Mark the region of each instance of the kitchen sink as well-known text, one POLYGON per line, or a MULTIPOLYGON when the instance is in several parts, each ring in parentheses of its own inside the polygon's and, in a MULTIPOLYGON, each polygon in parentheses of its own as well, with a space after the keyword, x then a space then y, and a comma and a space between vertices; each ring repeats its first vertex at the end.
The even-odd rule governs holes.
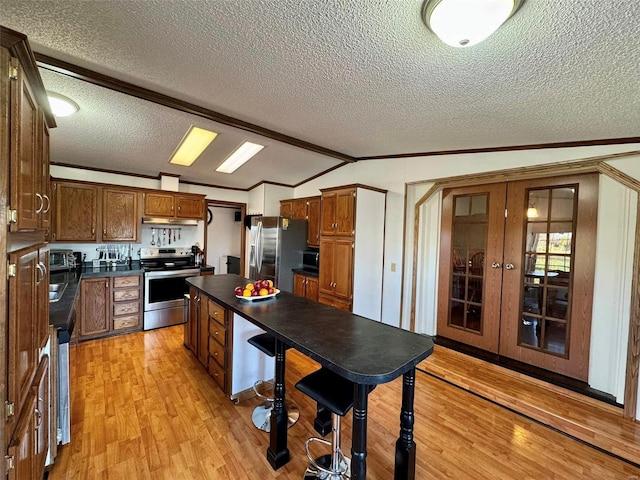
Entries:
POLYGON ((67 286, 67 283, 56 283, 49 285, 49 297, 50 303, 57 302, 62 296, 67 286))

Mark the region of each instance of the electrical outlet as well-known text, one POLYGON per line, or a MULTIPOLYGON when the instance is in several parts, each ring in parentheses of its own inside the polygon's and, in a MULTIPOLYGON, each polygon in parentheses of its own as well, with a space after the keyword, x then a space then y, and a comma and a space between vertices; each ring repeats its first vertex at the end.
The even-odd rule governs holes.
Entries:
POLYGON ((391 263, 391 272, 395 272, 396 270, 396 263, 391 263))

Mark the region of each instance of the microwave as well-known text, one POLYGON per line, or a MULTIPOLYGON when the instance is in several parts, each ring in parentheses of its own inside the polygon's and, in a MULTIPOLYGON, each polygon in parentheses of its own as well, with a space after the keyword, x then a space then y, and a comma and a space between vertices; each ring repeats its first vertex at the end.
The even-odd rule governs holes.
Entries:
POLYGON ((316 272, 319 270, 319 250, 308 249, 303 251, 303 260, 302 258, 303 269, 316 272))
POLYGON ((49 257, 49 271, 51 272, 65 270, 69 270, 75 268, 76 264, 76 260, 73 251, 69 249, 51 249, 49 257))

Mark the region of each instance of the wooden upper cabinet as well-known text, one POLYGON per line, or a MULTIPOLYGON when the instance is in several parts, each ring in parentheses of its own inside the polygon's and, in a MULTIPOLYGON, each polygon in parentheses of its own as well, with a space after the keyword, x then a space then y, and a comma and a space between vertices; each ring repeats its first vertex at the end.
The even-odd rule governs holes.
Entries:
POLYGON ((307 209, 308 228, 307 233, 307 244, 311 246, 319 246, 320 238, 320 221, 321 201, 321 197, 313 197, 308 200, 307 209))
POLYGON ((280 203, 280 216, 288 218, 291 218, 293 213, 293 200, 282 200, 280 203))
POLYGON ((320 236, 320 218, 321 196, 307 197, 295 199, 283 200, 280 201, 280 216, 286 217, 295 220, 304 220, 308 221, 307 234, 307 244, 311 246, 319 246, 320 236))
POLYGON ((17 221, 11 224, 11 231, 34 230, 38 228, 38 214, 43 208, 41 195, 37 191, 39 184, 37 180, 39 172, 38 165, 39 161, 38 154, 38 106, 32 88, 17 59, 11 58, 11 68, 15 74, 11 76, 10 88, 11 92, 10 109, 11 137, 11 170, 10 193, 11 209, 15 211, 17 221), (36 192, 40 197, 40 202, 36 196, 36 192))
POLYGON ((353 236, 355 233, 355 220, 354 216, 355 212, 356 193, 355 189, 348 189, 336 192, 336 199, 335 220, 336 222, 335 235, 346 236, 353 236))
POLYGON ((291 218, 295 220, 307 220, 307 199, 295 199, 293 202, 293 207, 292 214, 291 218))
MULTIPOLYGON (((51 221, 50 223, 52 205, 50 173, 50 164, 49 160, 50 154, 50 139, 49 130, 43 117, 39 122, 40 136, 38 143, 40 150, 40 159, 39 163, 40 173, 38 177, 39 186, 38 189, 43 199, 43 207, 39 216, 39 228, 45 230, 45 240, 49 241, 51 232, 51 221)), ((39 116, 43 116, 42 111, 39 116)))
POLYGON ((54 214, 55 222, 55 231, 52 239, 59 241, 97 241, 96 233, 98 202, 98 187, 79 183, 54 182, 53 187, 55 198, 55 210, 54 214))
POLYGON ((179 218, 193 219, 200 220, 204 218, 204 197, 199 197, 180 195, 176 195, 175 199, 176 203, 176 217, 179 218))
POLYGON ((144 216, 175 217, 175 195, 168 193, 144 193, 144 216))
POLYGON ((355 232, 355 214, 356 192, 355 188, 342 189, 323 192, 322 199, 321 224, 321 235, 353 236, 355 232))
POLYGON ((135 242, 138 238, 138 227, 140 223, 138 208, 138 202, 139 194, 135 191, 104 188, 102 194, 102 241, 128 241, 135 242))
POLYGON ((177 194, 172 193, 144 192, 144 202, 143 215, 150 217, 174 218, 203 220, 205 211, 204 204, 204 196, 199 195, 177 194))

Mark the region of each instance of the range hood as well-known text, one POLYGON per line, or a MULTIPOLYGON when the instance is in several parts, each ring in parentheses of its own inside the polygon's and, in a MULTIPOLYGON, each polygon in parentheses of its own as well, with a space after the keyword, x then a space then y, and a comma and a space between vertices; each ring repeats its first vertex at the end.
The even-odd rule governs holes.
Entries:
POLYGON ((198 221, 194 219, 177 219, 173 218, 151 217, 142 217, 142 224, 163 225, 169 225, 192 226, 197 226, 198 221))

